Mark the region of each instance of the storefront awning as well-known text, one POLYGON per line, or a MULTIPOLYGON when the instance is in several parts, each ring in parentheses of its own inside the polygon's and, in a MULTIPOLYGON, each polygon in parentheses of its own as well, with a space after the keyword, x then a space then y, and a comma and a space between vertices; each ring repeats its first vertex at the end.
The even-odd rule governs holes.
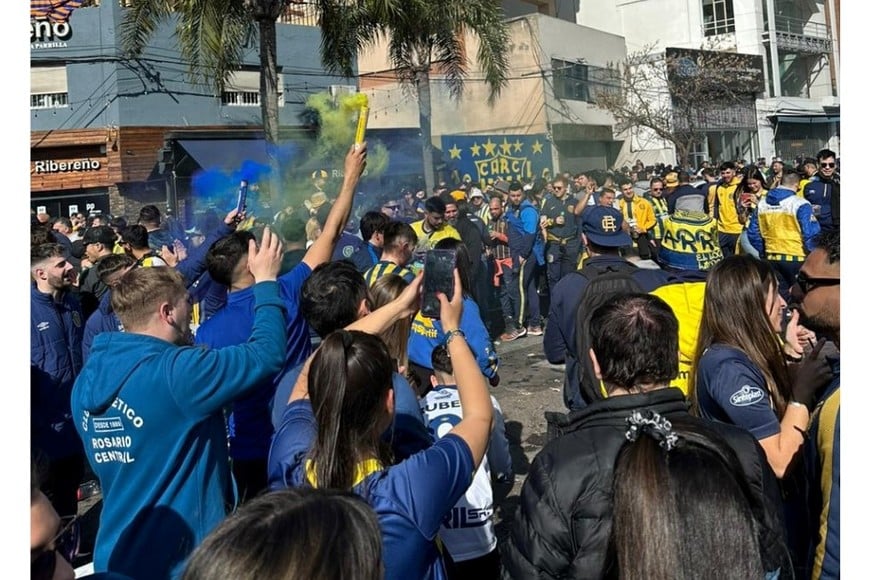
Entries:
POLYGON ((261 139, 219 139, 215 140, 194 139, 190 140, 178 140, 177 142, 202 169, 218 168, 228 171, 236 170, 246 161, 252 161, 259 164, 269 165, 269 158, 266 148, 266 141, 261 139))

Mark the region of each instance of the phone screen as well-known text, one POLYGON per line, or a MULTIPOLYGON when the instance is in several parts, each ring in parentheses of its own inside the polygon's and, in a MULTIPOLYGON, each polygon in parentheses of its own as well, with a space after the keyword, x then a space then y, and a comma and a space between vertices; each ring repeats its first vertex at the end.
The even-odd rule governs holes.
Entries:
POLYGON ((456 260, 455 250, 428 250, 426 255, 424 266, 424 279, 423 300, 420 314, 429 318, 440 318, 440 304, 435 292, 443 292, 449 300, 453 298, 454 282, 453 272, 455 268, 456 260))

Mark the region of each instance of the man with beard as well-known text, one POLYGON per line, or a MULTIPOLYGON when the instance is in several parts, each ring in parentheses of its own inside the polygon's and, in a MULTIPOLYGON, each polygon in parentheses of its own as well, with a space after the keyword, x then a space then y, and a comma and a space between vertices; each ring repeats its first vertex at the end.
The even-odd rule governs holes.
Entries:
POLYGON ((447 217, 447 208, 443 199, 437 195, 427 198, 424 205, 425 210, 423 219, 413 222, 411 225, 415 232, 418 240, 415 254, 413 271, 418 271, 422 268, 426 251, 433 248, 441 239, 448 238, 462 239, 458 231, 446 221, 447 217))
POLYGON ((76 277, 75 270, 65 257, 64 247, 59 244, 45 243, 31 248, 31 383, 31 439, 34 450, 44 463, 43 489, 60 517, 77 515, 77 490, 83 473, 84 461, 81 442, 75 434, 70 408, 70 395, 73 384, 82 366, 81 348, 84 326, 79 301, 69 292, 76 277))
MULTIPOLYGON (((811 416, 804 453, 809 489, 809 516, 811 547, 807 565, 813 579, 826 578, 839 578, 840 561, 840 373, 839 352, 828 356, 834 378, 824 391, 811 416)), ((801 324, 815 331, 817 336, 829 338, 839 351, 840 343, 840 232, 836 229, 823 232, 816 238, 816 248, 809 255, 799 271, 792 292, 799 306, 801 324)))

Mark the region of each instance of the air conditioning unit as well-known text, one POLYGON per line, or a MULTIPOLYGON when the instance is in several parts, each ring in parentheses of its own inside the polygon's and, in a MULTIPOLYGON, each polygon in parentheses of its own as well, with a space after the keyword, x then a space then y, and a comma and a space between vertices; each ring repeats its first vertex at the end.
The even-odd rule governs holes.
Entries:
POLYGON ((352 85, 329 85, 329 92, 330 96, 334 99, 341 95, 354 94, 358 92, 357 86, 352 85))

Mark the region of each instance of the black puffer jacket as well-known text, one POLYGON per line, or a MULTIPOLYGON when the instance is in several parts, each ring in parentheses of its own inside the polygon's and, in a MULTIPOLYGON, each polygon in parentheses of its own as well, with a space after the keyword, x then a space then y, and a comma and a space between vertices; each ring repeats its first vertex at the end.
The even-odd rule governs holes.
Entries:
MULTIPOLYGON (((546 445, 534 460, 521 492, 520 502, 508 541, 501 548, 504 577, 517 579, 550 578, 594 579, 606 577, 608 563, 607 552, 611 533, 613 472, 619 451, 625 442, 626 419, 635 409, 650 409, 670 419, 677 417, 690 421, 702 421, 689 415, 686 401, 680 389, 668 388, 644 394, 619 396, 595 402, 585 409, 572 413, 564 434, 546 445)), ((776 480, 757 441, 747 432, 734 426, 704 421, 706 425, 723 437, 735 450, 746 473, 757 503, 756 516, 760 523, 759 537, 766 571, 780 568, 780 579, 792 578, 792 571, 785 541, 780 493, 776 480)))

